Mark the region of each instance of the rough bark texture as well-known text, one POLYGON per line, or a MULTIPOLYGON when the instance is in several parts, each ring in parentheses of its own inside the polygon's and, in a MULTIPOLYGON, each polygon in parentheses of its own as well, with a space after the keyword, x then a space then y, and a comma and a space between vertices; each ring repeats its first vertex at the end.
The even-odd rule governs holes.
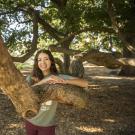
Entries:
POLYGON ((92 50, 88 52, 80 55, 83 55, 79 57, 81 57, 80 60, 83 61, 87 61, 94 64, 101 66, 104 66, 111 69, 119 68, 119 67, 123 65, 110 53, 100 52, 96 50, 92 50))
POLYGON ((55 84, 51 85, 49 84, 43 84, 45 85, 40 85, 32 87, 32 88, 38 95, 41 100, 41 104, 42 103, 48 100, 54 100, 59 102, 60 103, 61 103, 74 106, 78 108, 85 108, 88 103, 88 96, 87 92, 83 89, 79 87, 71 85, 59 84, 55 84))
POLYGON ((18 71, 13 63, 11 58, 8 52, 4 46, 2 41, 0 38, 0 87, 4 93, 8 96, 14 105, 16 109, 17 112, 21 114, 21 116, 26 117, 31 117, 37 113, 38 109, 38 99, 37 97, 32 90, 24 80, 24 79, 20 72, 18 71), (27 101, 27 105, 26 103, 27 101))
POLYGON ((83 78, 84 74, 84 69, 82 61, 79 60, 79 59, 75 59, 77 60, 74 60, 71 62, 69 70, 71 75, 76 77, 83 78))

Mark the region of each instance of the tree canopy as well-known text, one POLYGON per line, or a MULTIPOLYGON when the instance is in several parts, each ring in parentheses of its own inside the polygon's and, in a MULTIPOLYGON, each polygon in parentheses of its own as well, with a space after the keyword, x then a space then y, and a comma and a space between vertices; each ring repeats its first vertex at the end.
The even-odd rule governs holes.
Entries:
POLYGON ((85 52, 85 54, 81 60, 86 60, 94 63, 98 65, 102 65, 113 68, 121 66, 128 66, 128 70, 131 65, 134 69, 134 64, 130 65, 129 58, 134 61, 135 41, 135 25, 134 27, 135 19, 135 5, 134 0, 123 0, 119 1, 107 0, 73 0, 39 0, 35 1, 29 0, 15 0, 17 1, 9 0, 1 0, 0 5, 0 26, 1 34, 4 40, 6 46, 9 50, 13 57, 13 61, 23 62, 33 55, 36 50, 41 47, 48 47, 52 51, 54 51, 63 53, 63 56, 65 68, 69 66, 69 57, 82 52, 85 52), (108 54, 102 55, 102 51, 110 54, 113 62, 108 63, 108 60, 104 60, 108 54), (97 54, 98 59, 90 60, 97 54), (127 59, 117 59, 121 57, 122 56, 127 59), (115 53, 121 53, 115 57, 115 53), (98 52, 93 54, 91 58, 92 52, 98 52))

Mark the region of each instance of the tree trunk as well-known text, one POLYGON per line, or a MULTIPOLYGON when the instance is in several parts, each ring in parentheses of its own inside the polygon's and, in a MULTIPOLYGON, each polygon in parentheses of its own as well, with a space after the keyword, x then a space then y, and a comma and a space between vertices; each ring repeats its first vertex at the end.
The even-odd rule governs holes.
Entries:
POLYGON ((55 58, 55 62, 58 66, 58 70, 60 74, 61 72, 61 74, 65 72, 64 71, 63 63, 59 58, 55 58))
MULTIPOLYGON (((64 53, 64 55, 63 59, 64 65, 63 64, 64 68, 64 73, 67 74, 69 73, 70 59, 70 55, 69 55, 66 53, 64 53)), ((71 43, 74 38, 74 35, 71 36, 69 36, 67 41, 66 39, 66 42, 61 43, 61 47, 66 49, 69 50, 69 47, 71 43)))
POLYGON ((70 59, 69 55, 65 54, 64 55, 63 60, 64 58, 64 65, 63 63, 64 67, 64 73, 67 74, 69 73, 70 60, 70 59))
POLYGON ((71 75, 76 77, 83 78, 84 74, 84 69, 82 61, 78 59, 77 59, 75 60, 74 60, 71 62, 69 70, 71 75))
POLYGON ((2 39, 0 39, 0 87, 5 94, 10 98, 15 107, 17 112, 19 113, 24 117, 31 117, 37 113, 39 104, 38 103, 38 98, 32 90, 24 80, 23 76, 21 74, 16 68, 12 61, 11 57, 6 49, 3 44, 2 39))

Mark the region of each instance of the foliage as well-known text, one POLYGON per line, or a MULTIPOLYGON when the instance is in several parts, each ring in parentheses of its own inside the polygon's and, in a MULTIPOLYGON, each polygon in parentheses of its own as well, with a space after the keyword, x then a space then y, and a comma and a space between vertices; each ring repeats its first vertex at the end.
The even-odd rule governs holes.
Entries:
POLYGON ((31 69, 32 68, 32 64, 24 63, 15 63, 16 68, 19 70, 26 70, 27 69, 28 71, 29 67, 31 69))
MULTIPOLYGON (((1 0, 0 5, 0 25, 1 23, 0 29, 6 45, 9 49, 9 51, 17 55, 21 55, 26 53, 32 46, 31 42, 33 37, 33 14, 28 10, 31 8, 38 12, 40 16, 46 23, 50 25, 53 30, 52 34, 49 33, 50 30, 46 30, 41 22, 38 22, 38 32, 39 36, 38 40, 39 44, 38 43, 38 48, 43 48, 43 47, 47 48, 51 44, 56 44, 58 40, 53 35, 53 34, 57 35, 59 39, 65 38, 68 35, 72 33, 79 33, 75 37, 70 46, 70 48, 83 51, 86 51, 92 48, 102 50, 112 51, 112 47, 117 51, 122 51, 123 46, 122 45, 117 34, 113 29, 111 20, 108 14, 107 5, 107 0, 73 0, 75 1, 69 0, 66 3, 66 0, 62 0, 61 2, 65 3, 63 7, 60 6, 60 4, 53 0, 52 1, 48 0, 38 0, 34 1, 30 0, 24 1, 26 0, 15 0, 17 1, 9 0, 1 0), (82 32, 80 32, 82 29, 87 29, 82 32), (110 50, 110 39, 111 41, 111 48, 110 50)), ((135 5, 133 0, 122 0, 120 1, 113 1, 115 14, 117 21, 121 31, 132 34, 135 29, 135 5)))

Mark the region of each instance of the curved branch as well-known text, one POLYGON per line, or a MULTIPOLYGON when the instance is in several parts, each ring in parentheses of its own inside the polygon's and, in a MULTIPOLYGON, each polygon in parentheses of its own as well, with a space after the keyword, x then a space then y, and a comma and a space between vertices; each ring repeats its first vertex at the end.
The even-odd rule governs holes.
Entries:
POLYGON ((53 85, 48 84, 45 84, 41 85, 33 86, 32 88, 37 95, 38 93, 39 98, 41 99, 41 103, 49 100, 53 100, 61 103, 74 106, 80 108, 85 108, 88 103, 88 95, 86 91, 82 88, 77 86, 72 85, 60 84, 53 84, 53 85))
MULTIPOLYGON (((64 34, 60 35, 60 32, 59 32, 55 29, 48 23, 43 19, 44 18, 39 15, 41 14, 36 14, 36 18, 37 16, 38 21, 43 27, 45 31, 47 31, 50 35, 51 36, 58 41, 62 40, 61 39, 58 35, 63 36, 63 35, 64 34)), ((28 10, 29 14, 34 14, 32 13, 38 12, 31 7, 29 7, 28 10)))
POLYGON ((20 72, 20 71, 16 69, 15 65, 14 65, 10 55, 9 54, 7 50, 4 46, 3 42, 0 36, 0 59, 1 57, 0 64, 0 87, 3 92, 8 96, 14 105, 16 109, 16 111, 24 117, 32 117, 28 114, 36 115, 37 111, 38 112, 39 107, 38 100, 39 102, 38 98, 32 90, 24 80, 24 78, 20 72), (27 101, 27 105, 25 102, 23 101, 27 101))
POLYGON ((91 50, 91 51, 88 52, 83 54, 82 55, 80 59, 80 60, 84 61, 88 61, 89 62, 100 66, 104 66, 110 68, 118 68, 123 64, 119 62, 112 54, 113 53, 108 53, 96 51, 91 50))

